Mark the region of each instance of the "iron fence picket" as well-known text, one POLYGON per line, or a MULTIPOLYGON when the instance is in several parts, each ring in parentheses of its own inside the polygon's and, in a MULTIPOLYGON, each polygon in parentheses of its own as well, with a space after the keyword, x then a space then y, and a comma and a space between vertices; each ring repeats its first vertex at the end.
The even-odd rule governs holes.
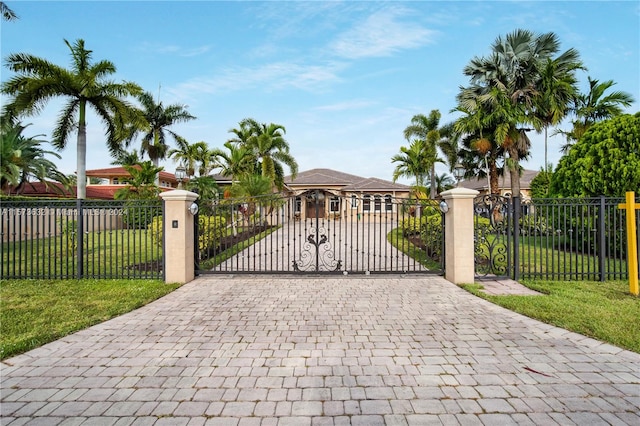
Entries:
POLYGON ((597 280, 624 279, 628 278, 626 266, 626 242, 624 213, 617 206, 625 200, 609 197, 526 200, 519 209, 517 198, 512 203, 513 219, 494 223, 491 213, 495 207, 510 202, 503 197, 493 197, 481 196, 475 200, 476 210, 476 275, 490 274, 515 278, 529 278, 553 280, 597 280), (490 226, 481 227, 480 222, 489 218, 490 226), (507 268, 502 268, 503 258, 507 259, 507 268), (502 229, 502 223, 508 224, 509 230, 502 229), (507 238, 502 241, 499 236, 503 233, 507 238), (484 264, 490 265, 483 269, 484 264))
POLYGON ((162 278, 163 272, 161 265, 163 251, 161 241, 154 241, 148 226, 153 217, 163 215, 160 201, 152 203, 145 201, 104 201, 98 200, 34 199, 30 200, 4 200, 0 206, 0 216, 2 227, 0 275, 1 279, 58 279, 81 278, 162 278))

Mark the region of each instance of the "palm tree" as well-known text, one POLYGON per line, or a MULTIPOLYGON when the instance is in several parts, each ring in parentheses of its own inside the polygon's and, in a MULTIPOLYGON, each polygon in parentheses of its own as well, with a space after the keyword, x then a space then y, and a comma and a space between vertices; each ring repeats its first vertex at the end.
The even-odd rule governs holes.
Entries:
POLYGON ((435 199, 437 195, 435 181, 436 177, 435 170, 435 162, 443 162, 437 155, 437 151, 441 138, 439 126, 439 122, 441 115, 438 110, 432 110, 428 116, 421 114, 414 115, 411 120, 411 124, 405 128, 404 135, 407 140, 411 140, 411 138, 419 139, 424 141, 425 156, 424 158, 426 165, 430 171, 430 198, 435 199))
POLYGON ((2 18, 7 21, 11 21, 19 19, 18 18, 18 17, 13 10, 12 10, 7 6, 5 2, 0 2, 0 14, 2 14, 2 18))
POLYGON ((132 166, 141 163, 142 161, 138 152, 135 148, 130 152, 123 149, 119 149, 114 155, 114 160, 110 163, 113 165, 132 166))
POLYGON ((613 91, 606 95, 604 93, 617 83, 612 80, 608 80, 601 83, 597 80, 588 76, 589 92, 576 96, 572 110, 576 118, 572 123, 574 127, 568 132, 558 131, 567 137, 567 144, 561 148, 563 152, 567 152, 572 143, 580 139, 594 123, 612 118, 623 113, 623 107, 630 107, 634 101, 633 96, 625 92, 619 91, 613 91))
POLYGON ((210 155, 215 168, 220 168, 220 174, 227 177, 234 177, 237 179, 247 174, 254 174, 256 167, 249 148, 243 145, 236 145, 228 140, 224 145, 227 151, 221 149, 215 148, 210 151, 210 155))
POLYGON ((152 199, 156 198, 159 192, 158 186, 154 184, 155 179, 158 173, 164 169, 161 167, 157 167, 150 161, 146 161, 135 165, 124 165, 125 170, 129 173, 129 177, 124 180, 128 183, 127 187, 119 189, 114 195, 114 199, 126 199, 133 200, 152 199))
POLYGON ((296 177, 298 170, 298 164, 294 158, 290 153, 290 148, 288 143, 283 136, 286 132, 285 127, 279 124, 269 123, 259 123, 249 117, 240 123, 241 128, 246 127, 251 129, 251 135, 245 143, 245 147, 249 148, 254 159, 260 163, 262 176, 268 177, 271 181, 278 189, 282 189, 284 182, 284 171, 283 164, 289 167, 291 176, 296 177))
POLYGON ((53 133, 52 145, 60 150, 65 147, 72 133, 77 130, 77 199, 86 199, 86 117, 87 107, 91 107, 106 127, 106 143, 112 153, 116 153, 124 136, 125 124, 133 119, 135 109, 124 98, 129 95, 134 95, 142 91, 139 86, 131 82, 115 83, 106 79, 117 71, 115 65, 109 61, 103 60, 96 63, 91 62, 92 51, 86 49, 83 39, 79 39, 73 45, 64 40, 71 52, 72 60, 72 69, 66 69, 38 57, 26 53, 10 54, 6 61, 8 68, 17 74, 2 85, 2 92, 13 97, 3 108, 3 120, 15 121, 18 116, 24 114, 28 115, 39 112, 50 99, 60 97, 67 99, 53 133))
POLYGON ((69 186, 69 181, 65 175, 59 171, 53 162, 45 158, 46 154, 61 159, 60 155, 54 152, 42 149, 41 144, 47 142, 38 138, 45 135, 39 135, 28 137, 24 136, 23 132, 27 127, 20 124, 4 123, 0 131, 1 144, 0 152, 2 160, 0 164, 0 188, 4 192, 10 187, 19 189, 33 178, 48 185, 48 181, 55 181, 61 183, 65 186, 69 186))
POLYGON ((493 136, 496 142, 510 155, 506 162, 511 176, 512 193, 516 198, 520 193, 520 159, 529 152, 530 142, 526 134, 527 129, 522 126, 529 124, 539 127, 540 122, 535 119, 535 101, 540 92, 538 85, 542 66, 559 51, 559 40, 553 32, 538 35, 526 30, 519 29, 503 37, 498 37, 492 45, 492 54, 485 58, 474 58, 464 69, 464 74, 470 77, 472 84, 480 88, 480 106, 486 111, 485 124, 494 129, 493 136))
MULTIPOLYGON (((133 123, 128 141, 132 141, 139 133, 142 133, 141 151, 143 155, 147 154, 149 158, 157 168, 159 164, 159 161, 165 159, 168 153, 169 149, 167 142, 167 133, 180 143, 181 137, 169 128, 170 126, 197 118, 186 111, 186 105, 176 104, 169 105, 165 107, 162 103, 154 100, 153 95, 148 92, 143 92, 136 95, 141 105, 139 120, 132 120, 133 123)), ((158 176, 156 176, 156 183, 158 183, 158 176)))
POLYGON ((540 70, 540 78, 538 82, 538 95, 535 100, 535 117, 540 123, 544 131, 544 158, 545 170, 548 166, 548 127, 559 124, 568 114, 572 103, 578 94, 577 81, 575 74, 576 70, 584 68, 579 58, 579 53, 574 49, 570 49, 554 59, 548 58, 540 70))
POLYGON ((421 139, 415 139, 410 143, 409 147, 401 146, 399 154, 395 154, 391 159, 391 163, 397 163, 393 173, 392 181, 396 182, 400 177, 415 178, 415 187, 423 187, 426 175, 429 168, 429 155, 427 152, 426 142, 421 139))
POLYGON ((206 142, 202 141, 193 144, 189 144, 184 138, 177 138, 178 148, 169 150, 168 152, 168 156, 185 167, 187 176, 192 177, 196 175, 196 171, 200 172, 199 175, 201 176, 205 175, 203 168, 198 166, 199 161, 209 161, 205 159, 209 156, 209 151, 206 142))

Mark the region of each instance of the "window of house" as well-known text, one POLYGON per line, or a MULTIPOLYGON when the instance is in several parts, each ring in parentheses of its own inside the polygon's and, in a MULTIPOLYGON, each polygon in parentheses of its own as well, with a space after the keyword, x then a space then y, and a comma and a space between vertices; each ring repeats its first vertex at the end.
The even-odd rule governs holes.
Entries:
POLYGON ((391 195, 386 195, 385 198, 385 211, 389 212, 392 211, 393 211, 393 206, 392 199, 391 195))
POLYGON ((357 195, 352 195, 351 198, 351 208, 353 209, 357 209, 358 205, 357 195))
POLYGON ((362 200, 363 202, 363 208, 362 206, 363 211, 370 211, 371 209, 370 205, 371 203, 371 196, 369 195, 364 195, 362 200))
POLYGON ((294 213, 301 213, 302 199, 301 197, 297 197, 295 198, 294 209, 294 213))
POLYGON ((113 178, 113 185, 118 185, 119 183, 119 179, 117 178, 113 178))
POLYGON ((379 195, 375 195, 374 200, 374 207, 375 211, 381 211, 381 196, 379 195))
POLYGON ((339 197, 335 196, 330 198, 330 212, 339 212, 340 210, 340 201, 339 197))

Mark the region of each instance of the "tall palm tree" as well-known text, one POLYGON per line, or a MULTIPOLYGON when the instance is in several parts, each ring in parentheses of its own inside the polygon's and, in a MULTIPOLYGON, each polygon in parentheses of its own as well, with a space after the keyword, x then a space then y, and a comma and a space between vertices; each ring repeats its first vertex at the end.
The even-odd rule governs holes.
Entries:
POLYGON ((481 88, 480 104, 487 112, 487 121, 494 129, 493 135, 496 143, 502 146, 509 155, 507 163, 511 177, 512 193, 516 198, 520 193, 520 159, 529 152, 530 142, 526 134, 527 129, 522 126, 531 125, 540 128, 540 122, 535 119, 535 102, 540 93, 538 85, 541 67, 558 52, 560 43, 556 35, 552 32, 538 35, 526 30, 518 29, 503 37, 499 36, 491 46, 492 53, 487 57, 473 59, 464 69, 464 74, 470 77, 471 83, 481 88))
POLYGON ((425 157, 426 164, 430 172, 430 198, 435 199, 437 195, 436 191, 437 187, 436 183, 435 162, 443 162, 438 156, 437 151, 441 138, 439 123, 442 114, 437 110, 432 110, 428 116, 421 114, 417 114, 412 117, 410 125, 405 128, 404 135, 407 140, 414 138, 424 141, 425 157))
POLYGON ((271 181, 278 189, 282 189, 284 182, 284 165, 288 166, 291 176, 296 177, 298 170, 298 164, 294 158, 290 153, 290 148, 288 143, 283 136, 286 132, 285 127, 279 124, 269 123, 259 123, 253 119, 249 118, 244 120, 240 123, 241 128, 246 127, 251 129, 251 134, 244 145, 249 148, 254 159, 260 163, 262 176, 268 177, 271 181))
POLYGON ((634 101, 633 96, 628 93, 620 91, 614 91, 605 95, 605 92, 616 84, 613 80, 609 80, 601 82, 588 76, 589 90, 587 94, 579 94, 575 99, 572 111, 576 118, 572 121, 573 126, 571 131, 568 132, 558 131, 566 136, 567 140, 567 144, 561 148, 563 152, 567 152, 570 146, 576 141, 581 138, 594 123, 612 118, 623 113, 623 107, 630 107, 634 101))
MULTIPOLYGON (((167 142, 167 133, 175 140, 179 142, 181 137, 169 128, 173 125, 192 120, 196 118, 187 111, 185 105, 175 104, 164 106, 161 101, 157 102, 154 99, 152 94, 148 92, 143 92, 136 95, 141 106, 139 119, 134 121, 128 141, 132 141, 138 134, 142 133, 141 151, 144 156, 145 153, 157 168, 160 160, 166 159, 169 150, 169 146, 167 142)), ((158 178, 156 175, 156 183, 158 183, 158 178)))
POLYGON ((54 130, 52 143, 54 147, 61 149, 65 147, 72 133, 77 130, 77 199, 86 199, 86 117, 87 107, 92 108, 106 127, 106 143, 112 153, 116 153, 124 136, 125 123, 132 121, 136 110, 125 100, 126 96, 138 94, 142 89, 132 82, 115 83, 107 78, 116 72, 116 66, 109 61, 103 60, 92 64, 92 51, 86 49, 83 39, 78 39, 73 45, 64 40, 71 52, 72 62, 71 69, 66 69, 41 58, 26 53, 10 54, 6 61, 8 68, 17 74, 2 84, 2 92, 13 97, 3 108, 3 120, 15 121, 18 116, 38 113, 50 99, 59 97, 67 99, 54 130))
POLYGON ((538 83, 538 95, 535 99, 535 116, 544 130, 544 168, 549 167, 548 160, 548 128, 557 125, 568 115, 571 105, 579 91, 577 85, 576 70, 584 68, 579 58, 579 53, 574 49, 569 49, 555 59, 547 58, 539 70, 540 76, 538 83))
POLYGON ((3 20, 10 21, 17 20, 18 18, 17 14, 11 9, 7 6, 5 2, 0 2, 0 13, 2 16, 3 20))
POLYGON ((31 180, 35 179, 47 185, 48 181, 55 181, 67 186, 69 182, 66 176, 57 169, 56 165, 44 156, 51 155, 59 159, 60 155, 55 152, 45 150, 40 146, 47 141, 36 139, 45 135, 39 135, 28 137, 22 135, 27 126, 5 122, 0 130, 0 159, 0 188, 4 192, 10 187, 19 188, 31 180))

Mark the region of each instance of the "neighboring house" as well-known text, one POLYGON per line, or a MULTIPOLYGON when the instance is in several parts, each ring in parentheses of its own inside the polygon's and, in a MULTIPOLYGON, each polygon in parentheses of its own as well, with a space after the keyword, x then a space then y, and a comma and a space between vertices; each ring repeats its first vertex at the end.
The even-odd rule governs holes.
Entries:
POLYGON ((411 187, 377 178, 366 178, 329 169, 313 169, 299 173, 293 180, 291 176, 285 177, 285 193, 295 197, 295 204, 294 211, 297 218, 316 217, 335 217, 341 216, 357 218, 374 215, 380 216, 398 211, 398 200, 404 200, 409 198, 411 191, 411 187))
MULTIPOLYGON (((523 200, 531 198, 531 182, 536 177, 539 172, 531 170, 524 170, 521 175, 520 180, 521 193, 519 197, 523 200)), ((487 177, 481 178, 466 180, 460 182, 460 187, 462 187, 479 191, 481 195, 486 195, 490 193, 489 183, 487 177)), ((511 196, 511 180, 508 172, 504 176, 499 176, 499 187, 500 195, 505 196, 511 196)))
MULTIPOLYGON (((87 180, 86 193, 86 199, 93 199, 112 200, 116 192, 127 185, 126 179, 130 176, 124 167, 110 167, 112 168, 95 169, 86 171, 87 180), (91 178, 99 179, 101 183, 90 183, 91 178)), ((76 187, 74 186, 69 190, 64 188, 61 184, 53 182, 47 182, 47 185, 40 182, 32 182, 30 183, 25 183, 19 192, 14 190, 7 195, 19 195, 35 197, 45 197, 76 198, 76 187)), ((174 174, 169 172, 161 171, 159 176, 160 180, 160 190, 165 191, 177 188, 178 183, 174 174)))

